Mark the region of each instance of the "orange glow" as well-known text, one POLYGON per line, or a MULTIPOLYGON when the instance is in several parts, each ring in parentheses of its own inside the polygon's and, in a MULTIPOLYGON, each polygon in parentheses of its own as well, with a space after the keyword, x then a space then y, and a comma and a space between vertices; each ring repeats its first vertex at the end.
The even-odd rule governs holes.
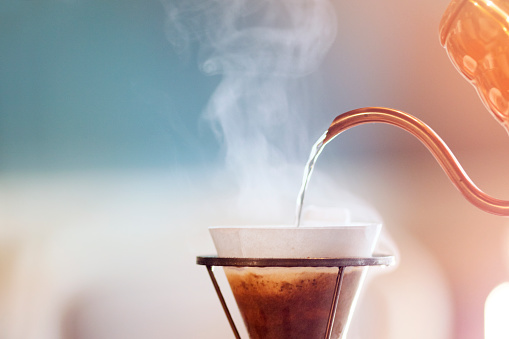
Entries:
POLYGON ((506 3, 499 1, 479 1, 466 0, 453 2, 444 14, 440 27, 440 36, 442 45, 446 48, 451 60, 460 73, 476 88, 484 104, 507 130, 509 127, 509 76, 509 64, 507 58, 509 39, 507 32, 508 15, 509 9, 506 3))

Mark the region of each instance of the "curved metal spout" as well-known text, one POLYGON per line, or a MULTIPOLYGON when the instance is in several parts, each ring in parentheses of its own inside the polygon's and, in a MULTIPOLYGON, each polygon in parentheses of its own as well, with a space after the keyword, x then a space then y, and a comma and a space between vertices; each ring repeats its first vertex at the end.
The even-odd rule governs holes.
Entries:
POLYGON ((407 113, 393 109, 377 107, 369 107, 352 110, 336 117, 330 126, 323 141, 323 145, 325 145, 342 132, 352 127, 368 123, 384 123, 399 127, 410 133, 421 141, 432 154, 452 182, 465 198, 478 208, 487 212, 498 215, 509 216, 509 201, 502 200, 491 197, 479 189, 472 181, 465 172, 451 151, 442 139, 429 127, 423 122, 407 113))

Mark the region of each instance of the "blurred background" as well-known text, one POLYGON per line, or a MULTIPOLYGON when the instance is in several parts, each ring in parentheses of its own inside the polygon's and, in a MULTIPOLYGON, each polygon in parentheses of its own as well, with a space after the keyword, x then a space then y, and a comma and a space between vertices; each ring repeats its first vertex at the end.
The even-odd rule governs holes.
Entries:
MULTIPOLYGON (((480 102, 474 89, 456 72, 438 41, 438 25, 448 0, 320 1, 240 2, 236 1, 46 0, 0 1, 0 307, 0 337, 8 339, 51 338, 233 338, 205 269, 195 264, 195 256, 215 253, 207 228, 212 225, 292 223, 300 178, 311 147, 337 114, 359 107, 384 106, 409 112, 429 124, 448 144, 475 183, 487 193, 500 198, 509 198, 509 145, 507 135, 480 102)), ((398 247, 399 267, 374 276, 366 288, 351 328, 350 338, 427 338, 476 339, 484 337, 484 303, 492 290, 509 279, 509 221, 477 210, 457 192, 431 156, 415 138, 391 126, 370 125, 352 129, 327 146, 318 163, 310 188, 308 204, 350 208, 354 219, 382 218, 386 234, 398 247)))

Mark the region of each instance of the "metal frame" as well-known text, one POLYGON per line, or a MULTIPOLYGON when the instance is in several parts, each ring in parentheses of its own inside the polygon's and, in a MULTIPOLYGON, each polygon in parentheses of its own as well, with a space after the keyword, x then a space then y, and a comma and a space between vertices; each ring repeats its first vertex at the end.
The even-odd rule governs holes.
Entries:
POLYGON ((338 267, 338 273, 333 295, 324 339, 331 339, 332 330, 343 278, 344 268, 349 267, 374 266, 389 266, 394 264, 395 260, 394 256, 379 256, 364 258, 286 258, 229 258, 213 256, 198 256, 196 259, 196 264, 206 266, 209 275, 236 339, 241 339, 240 336, 213 272, 212 267, 217 266, 240 267, 338 267))

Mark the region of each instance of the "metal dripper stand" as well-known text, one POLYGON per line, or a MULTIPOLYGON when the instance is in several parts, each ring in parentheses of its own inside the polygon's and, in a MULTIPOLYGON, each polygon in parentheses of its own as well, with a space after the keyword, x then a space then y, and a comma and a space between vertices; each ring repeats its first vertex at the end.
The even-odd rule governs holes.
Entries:
POLYGON ((213 271, 214 266, 243 268, 247 267, 268 268, 336 268, 338 269, 332 296, 331 297, 327 323, 324 339, 332 339, 332 331, 344 276, 345 269, 351 267, 382 266, 389 266, 394 264, 395 260, 394 256, 377 256, 365 258, 309 258, 297 259, 293 258, 289 259, 285 258, 229 258, 213 256, 198 256, 196 261, 198 265, 206 266, 208 272, 214 287, 236 339, 241 338, 224 298, 213 271))

